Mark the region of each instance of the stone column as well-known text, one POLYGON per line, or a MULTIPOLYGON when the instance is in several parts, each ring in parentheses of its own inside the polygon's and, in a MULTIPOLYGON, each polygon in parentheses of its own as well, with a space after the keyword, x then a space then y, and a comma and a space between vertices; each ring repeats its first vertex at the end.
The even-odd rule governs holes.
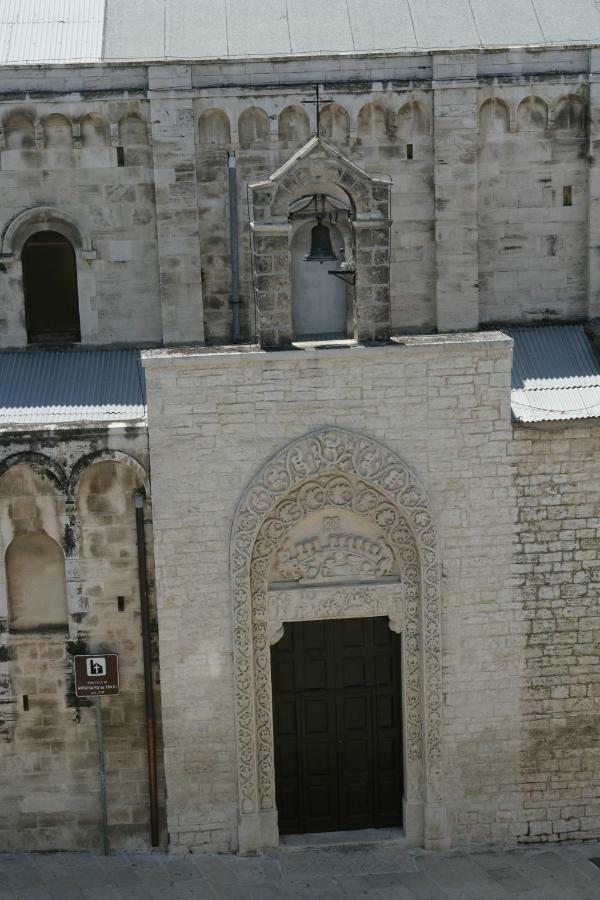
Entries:
POLYGON ((357 220, 353 222, 356 238, 356 279, 354 313, 354 336, 357 341, 384 341, 389 339, 391 329, 390 310, 390 278, 389 257, 390 221, 366 220, 357 220))
POLYGON ((196 161, 196 125, 192 102, 191 66, 150 65, 148 69, 149 93, 151 113, 154 173, 156 196, 156 210, 163 338, 165 344, 204 342, 204 335, 196 161))
POLYGON ((293 338, 292 306, 289 253, 289 223, 285 222, 271 224, 253 224, 253 262, 255 283, 257 314, 257 327, 260 345, 264 347, 280 347, 290 345, 293 338))
POLYGON ((590 167, 589 172, 588 193, 588 314, 590 318, 600 318, 600 50, 591 49, 590 54, 589 145, 590 167))
POLYGON ((479 324, 477 164, 477 140, 478 130, 476 68, 476 56, 469 54, 440 54, 433 54, 434 164, 434 177, 436 208, 436 297, 438 330, 442 332, 476 329, 479 324))

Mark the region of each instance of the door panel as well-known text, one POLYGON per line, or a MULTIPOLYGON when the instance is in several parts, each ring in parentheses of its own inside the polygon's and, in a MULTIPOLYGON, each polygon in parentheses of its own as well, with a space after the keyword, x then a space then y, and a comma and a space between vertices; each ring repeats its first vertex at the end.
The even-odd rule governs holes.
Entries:
POLYGON ((273 700, 276 784, 280 833, 296 833, 396 825, 401 823, 402 773, 401 693, 400 686, 400 638, 389 630, 387 617, 371 619, 355 619, 286 624, 283 638, 272 649, 273 700))

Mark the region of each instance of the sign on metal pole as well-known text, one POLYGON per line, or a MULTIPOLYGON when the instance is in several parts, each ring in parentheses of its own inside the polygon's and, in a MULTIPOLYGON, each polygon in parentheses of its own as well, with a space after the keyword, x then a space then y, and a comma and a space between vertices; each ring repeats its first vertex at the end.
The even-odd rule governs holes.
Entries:
POLYGON ((119 694, 119 677, 118 654, 111 654, 75 655, 74 660, 74 672, 75 692, 77 697, 95 697, 96 722, 98 741, 99 772, 103 830, 103 849, 104 855, 108 855, 109 851, 108 834, 108 818, 105 771, 104 738, 101 704, 101 696, 119 694))
POLYGON ((76 696, 80 698, 119 694, 119 676, 118 655, 113 653, 105 654, 83 655, 74 655, 74 668, 75 690, 76 696))

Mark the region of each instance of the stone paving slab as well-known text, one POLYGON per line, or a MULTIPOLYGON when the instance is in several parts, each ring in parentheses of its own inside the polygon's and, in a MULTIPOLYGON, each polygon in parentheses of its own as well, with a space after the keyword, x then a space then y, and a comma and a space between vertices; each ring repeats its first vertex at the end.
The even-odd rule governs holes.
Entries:
POLYGON ((395 841, 376 844, 304 848, 287 846, 254 858, 212 855, 169 856, 163 853, 116 853, 107 858, 95 853, 0 854, 0 900, 188 900, 299 900, 303 898, 334 900, 369 897, 375 900, 600 900, 600 869, 589 860, 600 857, 600 844, 596 842, 491 851, 437 853, 407 849, 395 841))

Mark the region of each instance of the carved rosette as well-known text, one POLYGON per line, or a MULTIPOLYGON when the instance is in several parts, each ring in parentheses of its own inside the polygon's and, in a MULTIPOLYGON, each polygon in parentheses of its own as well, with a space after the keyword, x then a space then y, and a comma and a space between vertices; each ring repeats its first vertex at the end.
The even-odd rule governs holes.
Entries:
POLYGON ((284 544, 288 531, 310 513, 338 508, 353 511, 383 530, 396 556, 404 599, 404 641, 408 755, 411 760, 424 760, 426 800, 435 801, 441 799, 441 667, 439 569, 436 539, 428 497, 413 473, 395 454, 366 436, 338 429, 325 429, 302 438, 278 453, 255 478, 240 502, 232 528, 231 565, 233 600, 235 684, 240 810, 242 814, 275 809, 271 698, 268 578, 276 555, 284 544))

